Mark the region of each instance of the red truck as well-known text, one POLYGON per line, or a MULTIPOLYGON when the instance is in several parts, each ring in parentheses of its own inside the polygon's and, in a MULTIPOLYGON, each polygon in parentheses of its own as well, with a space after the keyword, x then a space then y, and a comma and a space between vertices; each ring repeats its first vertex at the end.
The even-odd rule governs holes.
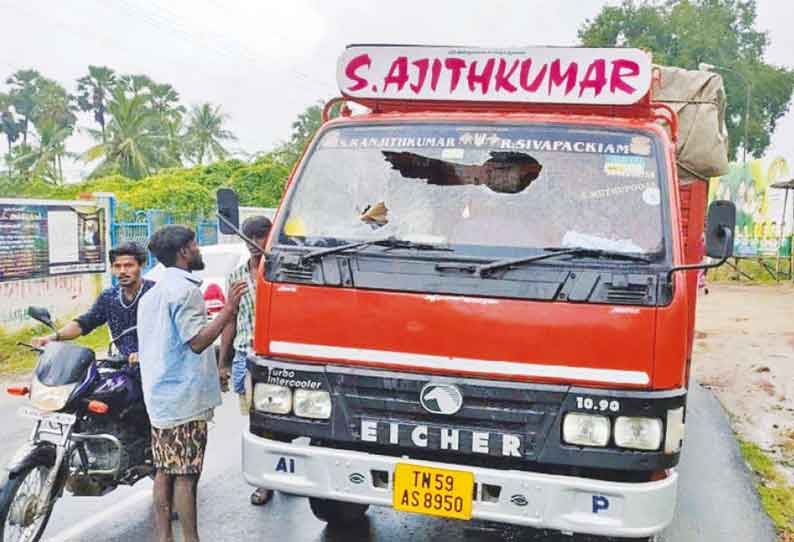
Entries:
MULTIPOLYGON (((645 52, 631 49, 534 48, 497 50, 408 46, 349 46, 340 58, 337 75, 344 102, 339 118, 324 122, 291 176, 266 249, 256 291, 255 355, 249 359, 250 424, 243 436, 243 473, 248 483, 308 497, 315 516, 334 525, 360 520, 370 505, 465 520, 477 519, 578 533, 635 538, 652 537, 671 522, 675 508, 678 464, 684 433, 697 287, 697 269, 719 264, 702 262, 704 253, 722 261, 731 254, 735 211, 729 202, 713 202, 706 221, 707 182, 679 180, 676 151, 677 115, 670 106, 653 101, 660 75, 645 52), (367 108, 353 115, 347 103, 367 108)), ((234 217, 233 205, 221 204, 221 216, 234 217)))

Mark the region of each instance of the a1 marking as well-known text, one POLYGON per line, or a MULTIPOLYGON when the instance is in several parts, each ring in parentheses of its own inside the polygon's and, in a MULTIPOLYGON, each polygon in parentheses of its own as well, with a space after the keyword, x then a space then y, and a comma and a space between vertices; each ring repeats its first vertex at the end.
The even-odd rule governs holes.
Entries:
POLYGON ((275 471, 278 472, 291 473, 295 473, 295 459, 292 458, 280 457, 276 465, 275 471))

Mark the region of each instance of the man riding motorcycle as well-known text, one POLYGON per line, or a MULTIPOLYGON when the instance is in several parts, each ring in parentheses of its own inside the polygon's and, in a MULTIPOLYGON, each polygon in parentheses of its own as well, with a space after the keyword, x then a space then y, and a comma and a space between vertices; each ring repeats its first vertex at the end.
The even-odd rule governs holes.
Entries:
POLYGON ((70 340, 89 333, 104 324, 108 325, 111 336, 115 340, 115 346, 121 354, 128 357, 130 363, 137 363, 138 351, 137 333, 127 331, 137 326, 137 307, 139 299, 154 285, 153 281, 143 279, 141 275, 147 257, 145 249, 137 242, 124 243, 109 251, 112 273, 117 280, 117 285, 106 289, 101 293, 91 308, 85 313, 66 324, 55 333, 48 336, 34 338, 32 342, 33 346, 41 348, 51 341, 70 340))
MULTIPOLYGON (((100 497, 122 485, 131 486, 154 472, 150 440, 151 426, 143 400, 138 362, 137 310, 140 300, 155 283, 141 278, 142 267, 146 260, 146 250, 136 243, 124 243, 109 252, 112 272, 118 284, 103 291, 89 310, 60 328, 52 335, 35 338, 31 342, 40 349, 38 363, 30 378, 31 384, 23 393, 30 401, 29 414, 36 422, 29 441, 20 448, 0 477, 0 540, 35 542, 41 539, 54 505, 67 491, 76 497, 100 497), (108 356, 98 360, 92 350, 76 345, 50 343, 54 341, 66 341, 89 333, 103 324, 108 324, 112 340, 121 356, 108 356)), ((49 313, 45 308, 29 307, 28 315, 53 328, 49 313)))

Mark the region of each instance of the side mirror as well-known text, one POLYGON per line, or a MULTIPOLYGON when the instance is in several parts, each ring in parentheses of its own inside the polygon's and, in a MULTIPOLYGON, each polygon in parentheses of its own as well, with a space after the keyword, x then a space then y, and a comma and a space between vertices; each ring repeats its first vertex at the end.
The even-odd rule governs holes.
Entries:
POLYGON ((36 307, 30 306, 27 311, 28 316, 38 321, 52 329, 55 330, 55 326, 52 320, 49 311, 45 308, 40 307, 36 307))
POLYGON ((730 201, 721 200, 714 201, 709 205, 706 226, 705 245, 706 243, 706 255, 712 258, 726 258, 733 256, 733 243, 736 220, 736 211, 734 203, 730 201), (726 237, 728 242, 726 247, 726 237))
POLYGON ((227 188, 222 188, 217 191, 217 201, 219 220, 219 228, 221 233, 226 234, 235 234, 239 228, 239 196, 234 190, 227 188))

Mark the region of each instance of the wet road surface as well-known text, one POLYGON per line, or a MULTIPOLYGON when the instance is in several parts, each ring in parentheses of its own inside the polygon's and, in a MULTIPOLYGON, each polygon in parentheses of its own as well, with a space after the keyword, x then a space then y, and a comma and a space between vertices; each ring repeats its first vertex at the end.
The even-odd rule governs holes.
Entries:
MULTIPOLYGON (((249 505, 250 487, 245 484, 240 473, 240 435, 247 421, 238 414, 236 398, 227 394, 211 431, 205 469, 199 491, 200 532, 204 541, 353 542, 410 541, 414 542, 481 541, 572 542, 572 538, 564 535, 471 522, 438 519, 397 513, 385 508, 371 508, 364 523, 356 528, 334 531, 312 516, 306 499, 279 494, 263 508, 249 505)), ((710 392, 695 386, 690 394, 685 447, 681 464, 677 514, 674 522, 659 538, 659 542, 771 542, 775 540, 774 530, 763 512, 723 411, 710 392)), ((67 496, 58 502, 44 537, 46 541, 135 542, 152 540, 151 503, 151 482, 145 480, 131 488, 122 488, 102 498, 78 498, 67 496)), ((5 465, 17 446, 27 438, 30 427, 28 422, 14 415, 23 400, 2 397, 0 406, 0 464, 5 465)))

